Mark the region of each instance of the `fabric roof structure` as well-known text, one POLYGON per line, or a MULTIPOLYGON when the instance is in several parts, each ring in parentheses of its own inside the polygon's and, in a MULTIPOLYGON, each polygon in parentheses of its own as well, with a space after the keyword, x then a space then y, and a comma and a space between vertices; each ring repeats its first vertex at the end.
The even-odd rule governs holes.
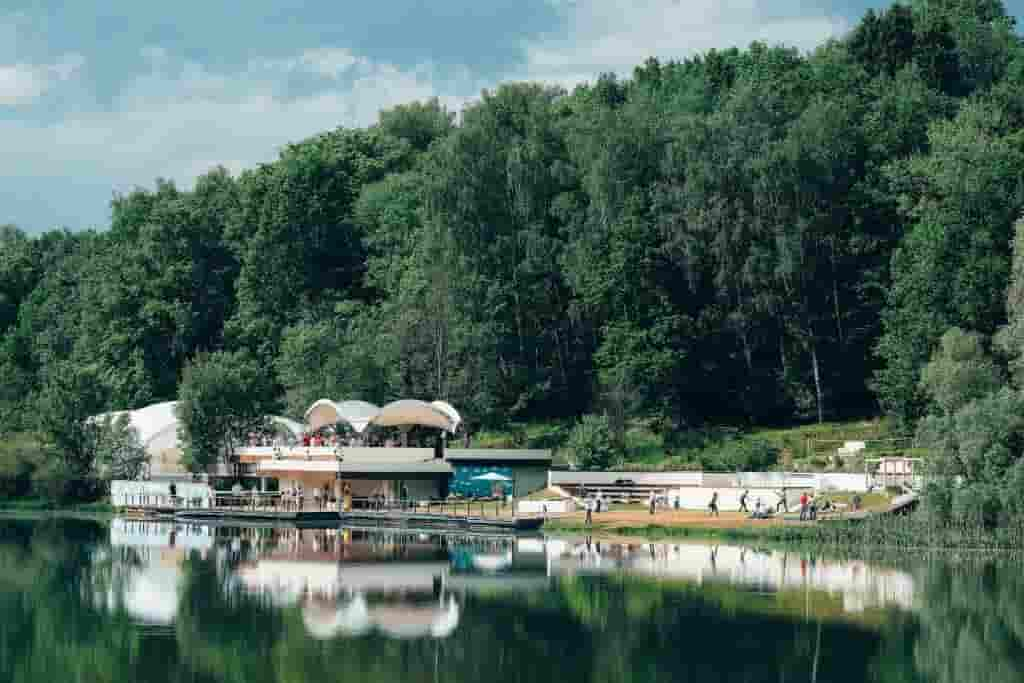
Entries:
POLYGON ((383 427, 396 426, 417 425, 436 428, 451 432, 455 431, 457 424, 447 412, 432 404, 417 400, 406 399, 390 403, 383 407, 378 415, 372 420, 372 424, 383 427))
MULTIPOLYGON (((91 417, 90 421, 98 421, 106 419, 116 419, 124 415, 128 416, 130 426, 136 431, 140 444, 149 452, 153 452, 180 447, 178 436, 179 419, 176 412, 177 400, 153 404, 136 410, 111 412, 91 417)), ((297 438, 303 433, 303 425, 293 420, 278 416, 268 416, 271 423, 297 438)))
POLYGON ((445 401, 437 400, 431 403, 431 405, 445 413, 452 421, 453 426, 451 430, 453 433, 462 422, 461 416, 455 408, 445 401))
POLYGON ((341 422, 349 424, 357 433, 362 433, 371 422, 380 412, 380 408, 368 402, 357 400, 351 400, 336 402, 329 399, 320 399, 313 403, 306 412, 305 419, 310 428, 314 431, 326 426, 341 422))
POLYGON ((416 425, 441 429, 454 433, 463 419, 454 407, 443 401, 428 402, 411 399, 406 399, 393 402, 381 408, 365 401, 351 400, 336 402, 330 399, 319 399, 311 405, 305 414, 305 420, 310 429, 314 431, 326 426, 340 422, 348 423, 356 432, 361 434, 371 425, 383 427, 394 427, 416 425))

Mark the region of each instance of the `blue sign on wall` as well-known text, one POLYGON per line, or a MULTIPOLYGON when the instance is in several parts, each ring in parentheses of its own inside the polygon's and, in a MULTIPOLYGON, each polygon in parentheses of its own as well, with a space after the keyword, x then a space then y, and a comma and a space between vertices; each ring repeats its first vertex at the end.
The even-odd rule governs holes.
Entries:
POLYGON ((484 475, 492 472, 507 477, 511 480, 513 476, 512 468, 504 466, 468 465, 455 465, 449 489, 450 493, 460 495, 464 497, 490 497, 493 493, 495 484, 502 486, 502 490, 507 494, 512 492, 512 481, 504 482, 494 482, 483 480, 475 480, 474 477, 484 475))

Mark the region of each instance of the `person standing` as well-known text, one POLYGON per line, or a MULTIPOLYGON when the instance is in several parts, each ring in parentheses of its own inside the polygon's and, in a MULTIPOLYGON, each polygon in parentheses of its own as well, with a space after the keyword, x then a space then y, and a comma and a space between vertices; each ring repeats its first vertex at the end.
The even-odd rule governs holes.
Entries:
POLYGON ((708 505, 709 515, 719 516, 718 499, 718 492, 714 491, 711 499, 708 505))
POLYGON ((586 511, 585 522, 586 526, 592 526, 593 518, 593 508, 594 504, 591 499, 585 499, 585 507, 586 511))
POLYGON ((748 497, 749 492, 748 490, 744 490, 740 497, 739 502, 739 511, 744 512, 749 512, 746 501, 748 497))
POLYGON ((799 498, 800 508, 800 521, 806 521, 808 513, 808 503, 809 499, 807 493, 803 492, 799 498))
POLYGON ((649 496, 649 514, 653 516, 655 514, 656 506, 656 495, 654 491, 652 491, 649 496))

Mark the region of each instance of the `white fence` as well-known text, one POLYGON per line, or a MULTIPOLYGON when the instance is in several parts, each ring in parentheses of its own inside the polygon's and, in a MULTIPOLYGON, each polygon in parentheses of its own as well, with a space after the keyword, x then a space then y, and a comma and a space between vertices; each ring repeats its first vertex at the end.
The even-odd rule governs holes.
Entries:
POLYGON ((550 471, 549 476, 549 485, 592 486, 614 486, 617 481, 628 481, 635 485, 648 486, 701 486, 703 473, 699 472, 589 472, 567 471, 550 471))
MULTIPOLYGON (((148 482, 116 480, 111 482, 111 504, 117 507, 148 506, 171 506, 170 482, 148 482)), ((212 507, 213 491, 207 484, 188 482, 174 482, 176 499, 181 499, 181 505, 188 507, 212 507)))
POLYGON ((740 488, 777 490, 784 488, 790 489, 837 490, 859 492, 867 492, 870 480, 863 474, 841 473, 794 473, 772 472, 710 473, 698 472, 595 472, 551 471, 549 475, 549 486, 595 489, 628 486, 646 491, 652 488, 666 489, 685 488, 740 488))

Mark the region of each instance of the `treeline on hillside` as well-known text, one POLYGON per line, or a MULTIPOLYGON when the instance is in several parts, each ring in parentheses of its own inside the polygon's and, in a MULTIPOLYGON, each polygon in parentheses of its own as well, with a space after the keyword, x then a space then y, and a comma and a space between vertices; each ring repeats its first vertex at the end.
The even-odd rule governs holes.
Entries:
POLYGON ((404 396, 448 399, 477 425, 607 412, 618 424, 629 415, 657 415, 666 429, 713 423, 768 423, 862 415, 884 409, 912 421, 924 414, 930 397, 919 376, 946 329, 961 326, 987 336, 1005 324, 1012 227, 1024 204, 1024 51, 999 0, 923 0, 865 16, 850 34, 808 53, 762 45, 716 51, 681 62, 646 61, 627 81, 606 75, 569 93, 541 84, 505 84, 465 109, 459 121, 434 101, 395 107, 370 128, 333 130, 284 148, 278 160, 234 176, 214 168, 186 192, 165 181, 114 199, 109 230, 47 233, 32 238, 9 226, 0 235, 0 424, 6 432, 39 429, 41 414, 60 419, 176 398, 185 370, 225 354, 263 369, 262 386, 293 415, 323 395, 382 401, 404 396))

